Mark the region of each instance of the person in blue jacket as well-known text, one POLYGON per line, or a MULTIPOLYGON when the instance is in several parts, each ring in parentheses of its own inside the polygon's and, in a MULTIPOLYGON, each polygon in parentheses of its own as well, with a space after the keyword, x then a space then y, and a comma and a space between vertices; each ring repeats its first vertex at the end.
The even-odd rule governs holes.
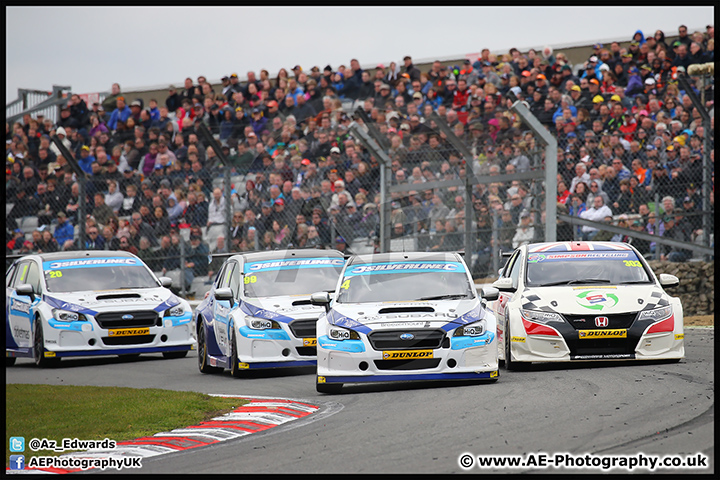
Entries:
POLYGON ((120 96, 116 100, 117 107, 111 114, 110 119, 107 123, 107 127, 112 131, 116 130, 118 120, 125 122, 131 116, 132 112, 130 108, 126 105, 124 97, 120 96))

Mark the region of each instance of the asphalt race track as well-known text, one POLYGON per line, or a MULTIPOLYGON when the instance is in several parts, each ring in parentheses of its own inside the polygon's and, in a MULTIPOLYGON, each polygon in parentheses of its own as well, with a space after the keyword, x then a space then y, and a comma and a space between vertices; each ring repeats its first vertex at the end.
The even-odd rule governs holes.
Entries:
MULTIPOLYGON (((590 454, 598 458, 611 455, 650 456, 705 454, 708 458, 708 469, 658 469, 654 472, 714 473, 714 328, 694 328, 685 330, 686 358, 679 363, 638 363, 534 365, 526 372, 501 372, 497 384, 453 384, 437 383, 346 386, 341 395, 329 396, 316 393, 313 368, 265 373, 251 372, 243 379, 233 379, 226 370, 222 375, 200 375, 195 351, 183 359, 167 360, 158 355, 146 355, 130 361, 112 357, 64 360, 58 368, 39 370, 28 359, 19 359, 14 367, 6 368, 6 383, 119 386, 292 399, 321 407, 318 412, 298 421, 216 445, 144 459, 142 470, 129 473, 473 473, 558 472, 551 467, 478 468, 477 457, 516 455, 537 460, 566 453, 575 458, 590 454), (460 457, 468 453, 473 463, 467 468, 460 467, 460 457)), ((600 468, 577 468, 563 472, 604 473, 600 468)), ((613 470, 609 473, 627 473, 627 470, 613 470)), ((646 473, 650 470, 636 469, 635 473, 646 473)))

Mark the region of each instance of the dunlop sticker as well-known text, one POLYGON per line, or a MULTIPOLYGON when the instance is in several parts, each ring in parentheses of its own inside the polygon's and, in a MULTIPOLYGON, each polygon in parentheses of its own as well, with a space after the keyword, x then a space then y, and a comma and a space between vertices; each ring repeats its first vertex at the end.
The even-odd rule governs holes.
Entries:
POLYGON ((627 338, 627 329, 610 329, 606 330, 578 330, 579 339, 585 339, 608 338, 627 338))
POLYGON ((383 351, 383 360, 395 360, 418 359, 429 359, 433 358, 433 350, 409 350, 405 351, 383 351))

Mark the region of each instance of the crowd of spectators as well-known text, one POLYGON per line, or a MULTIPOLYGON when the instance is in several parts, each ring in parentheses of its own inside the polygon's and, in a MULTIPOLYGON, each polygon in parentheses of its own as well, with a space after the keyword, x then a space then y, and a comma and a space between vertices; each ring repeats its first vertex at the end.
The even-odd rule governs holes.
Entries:
MULTIPOLYGON (((668 45, 661 30, 648 37, 637 30, 629 46, 595 44, 593 53, 579 70, 551 48, 495 55, 485 48, 479 58, 446 68, 438 61, 422 72, 408 55, 402 62, 362 69, 356 58, 348 66, 281 69, 273 79, 267 70, 247 72, 246 82, 235 73, 222 78, 220 85, 211 85, 205 77, 187 78, 181 88, 170 85, 166 99, 129 99, 115 83, 111 96, 90 106, 73 93, 56 122, 38 115, 7 126, 6 192, 9 204, 7 254, 79 249, 129 250, 147 261, 156 272, 179 268, 180 230, 190 229, 186 261, 192 277, 213 274, 218 265, 204 260, 209 252, 233 252, 296 247, 336 248, 348 252, 353 238, 375 238, 379 232, 379 162, 349 132, 352 111, 359 106, 387 140, 393 184, 418 184, 408 195, 393 195, 391 210, 392 237, 417 233, 421 250, 453 250, 463 248, 464 196, 456 189, 422 189, 426 181, 462 178, 465 167, 462 157, 427 119, 435 111, 473 153, 473 174, 487 175, 528 171, 539 149, 516 115, 507 108, 519 98, 558 139, 558 211, 689 242, 704 234, 700 212, 714 210, 714 199, 704 205, 701 195, 705 132, 698 112, 676 77, 694 63, 714 62, 714 27, 691 34, 681 25, 678 40, 668 45), (224 155, 235 165, 233 175, 246 175, 244 190, 233 184, 231 218, 227 218, 223 193, 212 181, 222 174, 217 152, 199 140, 196 126, 203 121, 219 139, 224 155), (49 138, 56 134, 87 174, 87 219, 78 219, 78 183, 69 164, 49 138), (27 239, 19 224, 26 216, 36 216, 38 227, 27 239), (87 236, 81 246, 73 227, 84 220, 87 236), (208 244, 208 232, 218 226, 223 231, 208 244), (224 238, 225 224, 231 223, 231 239, 224 238)), ((510 250, 521 244, 542 239, 542 228, 533 226, 532 185, 517 181, 474 186, 472 202, 479 264, 486 262, 492 243, 492 221, 497 218, 499 248, 510 250)), ((597 229, 558 224, 558 239, 632 240, 597 229)), ((633 241, 647 255, 660 248, 660 258, 684 262, 691 253, 633 241)), ((712 104, 714 86, 711 81, 704 97, 712 104)))

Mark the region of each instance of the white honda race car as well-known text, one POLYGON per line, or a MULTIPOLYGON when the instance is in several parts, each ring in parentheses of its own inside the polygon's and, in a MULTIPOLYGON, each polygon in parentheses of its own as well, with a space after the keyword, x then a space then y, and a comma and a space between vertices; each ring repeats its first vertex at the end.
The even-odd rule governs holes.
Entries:
POLYGON ((486 287, 482 298, 478 295, 465 263, 459 254, 450 252, 436 253, 405 252, 351 256, 344 269, 333 298, 327 291, 312 295, 312 303, 326 305, 326 313, 319 318, 317 325, 317 342, 318 348, 316 389, 322 393, 339 393, 344 383, 485 379, 492 382, 498 379, 498 365, 495 316, 485 308, 485 302, 498 298, 496 288, 486 287))
POLYGON ((138 355, 144 353, 160 353, 169 358, 184 357, 194 344, 191 325, 192 311, 187 301, 176 296, 168 289, 171 279, 165 278, 157 279, 150 269, 135 255, 121 251, 74 251, 29 255, 17 259, 6 272, 6 366, 14 365, 16 357, 30 357, 41 367, 51 365, 66 357, 109 355, 138 355))
POLYGON ((644 259, 630 244, 610 242, 573 242, 540 243, 522 246, 514 251, 500 272, 500 278, 492 284, 500 291, 500 297, 490 305, 498 319, 499 355, 508 369, 515 369, 533 362, 552 362, 606 360, 680 360, 684 355, 683 309, 679 298, 671 297, 663 289, 679 285, 678 277, 661 273, 657 278, 644 259))

